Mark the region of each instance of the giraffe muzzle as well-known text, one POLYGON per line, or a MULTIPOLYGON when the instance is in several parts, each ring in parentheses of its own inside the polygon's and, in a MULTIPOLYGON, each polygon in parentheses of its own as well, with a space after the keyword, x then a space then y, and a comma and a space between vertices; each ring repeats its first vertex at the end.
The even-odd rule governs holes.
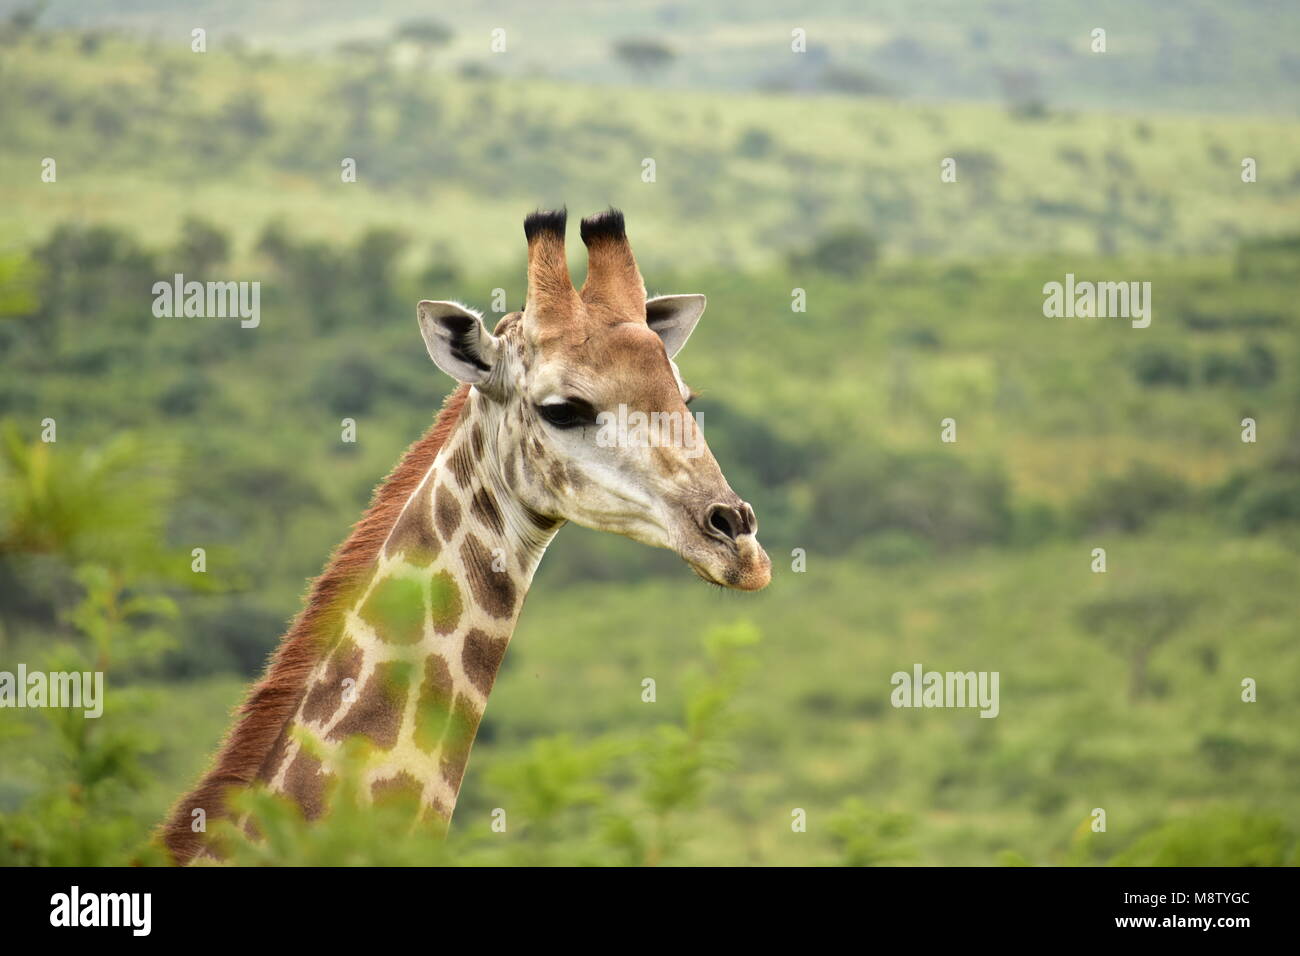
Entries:
POLYGON ((694 554, 682 553, 698 575, 715 584, 730 588, 749 591, 762 589, 769 583, 771 574, 770 559, 757 540, 757 521, 752 507, 746 502, 738 500, 714 502, 701 512, 700 526, 705 539, 713 545, 702 549, 690 549, 694 554))

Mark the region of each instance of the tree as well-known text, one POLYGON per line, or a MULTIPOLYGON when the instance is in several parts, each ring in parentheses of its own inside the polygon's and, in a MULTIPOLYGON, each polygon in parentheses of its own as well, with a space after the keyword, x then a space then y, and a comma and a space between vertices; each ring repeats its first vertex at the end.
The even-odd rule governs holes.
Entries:
POLYGON ((1086 630, 1128 660, 1130 673, 1129 688, 1129 701, 1136 701, 1146 694, 1148 661, 1155 648, 1172 637, 1190 617, 1199 602, 1194 595, 1175 592, 1158 591, 1125 595, 1091 602, 1078 609, 1078 620, 1086 630))
POLYGON ((377 314, 400 309, 402 304, 394 296, 398 262, 408 243, 408 237, 399 230, 382 227, 375 227, 368 230, 359 238, 353 254, 356 283, 367 308, 377 314))
POLYGON ((834 228, 818 237, 811 249, 804 253, 791 256, 791 266, 797 269, 809 267, 850 278, 857 277, 875 265, 879 256, 879 244, 877 239, 867 231, 855 226, 847 225, 834 228))
POLYGON ((1019 119, 1040 119, 1047 115, 1047 108, 1041 89, 1041 83, 1038 74, 1031 70, 1000 70, 996 75, 1010 114, 1019 119))
POLYGON ((175 249, 182 271, 189 272, 197 279, 204 280, 213 268, 227 262, 231 246, 228 236, 216 226, 196 216, 187 216, 182 224, 181 236, 175 249))
POLYGON ((393 34, 396 41, 409 43, 415 46, 419 52, 421 65, 426 68, 432 64, 434 52, 440 48, 447 46, 454 37, 453 31, 441 22, 430 18, 406 21, 399 25, 393 34))
POLYGON ((225 122, 242 137, 249 139, 259 139, 267 135, 271 129, 271 123, 265 112, 261 95, 256 90, 248 89, 230 96, 223 108, 225 122))
POLYGON ((660 41, 647 38, 631 38, 614 42, 614 53, 617 58, 636 72, 647 73, 664 68, 675 59, 676 54, 669 46, 660 41))

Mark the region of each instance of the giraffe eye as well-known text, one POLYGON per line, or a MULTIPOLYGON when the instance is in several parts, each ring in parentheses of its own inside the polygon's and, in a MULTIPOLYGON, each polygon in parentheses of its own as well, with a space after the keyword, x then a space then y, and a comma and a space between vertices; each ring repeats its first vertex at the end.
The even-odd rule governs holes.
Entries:
POLYGON ((535 406, 538 414, 553 427, 565 429, 589 425, 594 423, 595 417, 592 408, 584 402, 562 402, 535 406))

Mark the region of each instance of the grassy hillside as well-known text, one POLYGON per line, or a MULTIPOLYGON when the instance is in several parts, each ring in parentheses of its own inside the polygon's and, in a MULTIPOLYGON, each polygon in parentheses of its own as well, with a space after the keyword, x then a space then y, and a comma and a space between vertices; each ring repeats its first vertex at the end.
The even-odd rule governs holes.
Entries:
POLYGON ((1300 213, 1300 130, 1295 121, 1259 118, 1142 117, 1064 112, 1026 120, 995 106, 915 108, 880 99, 676 93, 630 88, 590 89, 547 80, 516 83, 425 74, 395 67, 223 53, 192 54, 186 45, 111 41, 84 52, 71 37, 54 35, 4 51, 6 95, 0 111, 0 229, 19 242, 35 238, 69 217, 128 226, 153 242, 172 236, 185 212, 196 208, 234 235, 241 253, 269 220, 281 219, 309 237, 350 236, 376 224, 400 228, 416 240, 410 254, 477 272, 520 260, 520 210, 560 201, 587 212, 613 202, 628 212, 640 254, 651 268, 686 261, 750 270, 772 265, 847 226, 879 239, 886 255, 964 257, 1048 249, 1083 254, 1202 253, 1229 250, 1239 236, 1287 231, 1300 213), (1240 163, 1247 155, 1258 162, 1259 182, 1242 183, 1240 163), (940 163, 956 159, 957 183, 940 182, 940 163), (57 183, 40 181, 43 158, 57 161, 57 183), (340 181, 344 157, 357 161, 357 182, 340 181), (641 181, 646 158, 655 160, 655 183, 641 181))
MULTIPOLYGON (((475 747, 449 851, 355 820, 326 852, 287 819, 284 862, 470 862, 1268 864, 1300 862, 1300 691, 1295 570, 1300 548, 1300 249, 1292 232, 1300 193, 1296 122, 1279 118, 1049 112, 1012 115, 999 105, 907 106, 880 99, 673 91, 425 73, 374 61, 226 52, 43 32, 3 47, 0 134, 0 666, 104 667, 112 692, 103 722, 29 711, 0 718, 0 863, 98 863, 137 860, 149 828, 198 771, 321 565, 404 447, 425 429, 452 383, 429 363, 411 312, 420 297, 522 303, 522 215, 539 203, 624 207, 647 282, 655 292, 704 292, 711 304, 680 361, 710 444, 735 489, 753 502, 775 570, 770 589, 747 597, 702 586, 673 555, 566 527, 541 567, 475 747), (191 277, 261 280, 261 323, 152 317, 151 283, 180 271, 191 277), (1000 672, 1001 714, 891 708, 889 676, 919 663, 927 669, 1000 672), (1065 278, 1151 282, 1152 323, 1043 317, 1043 285, 1065 278), (485 823, 503 805, 513 820, 508 838, 493 838, 485 823), (1240 156, 1259 159, 1260 182, 1240 182, 1240 156), (939 159, 958 157, 958 183, 939 182, 939 159), (357 158, 359 182, 340 182, 339 160, 357 158), (658 160, 657 182, 640 181, 642 157, 658 160), (206 548, 207 572, 191 573, 192 548, 206 548), (39 180, 45 156, 57 158, 57 182, 39 180), (340 441, 341 419, 356 421, 358 442, 340 441), (1258 681, 1258 702, 1242 702, 1242 679, 1258 681), (1089 829, 1095 807, 1108 811, 1107 832, 1089 829), (57 421, 57 443, 39 441, 45 418, 57 421), (658 702, 641 701, 644 678, 656 679, 658 702), (1242 442, 1242 419, 1256 420, 1258 441, 1242 442), (808 812, 808 832, 791 831, 793 810, 808 812), (956 420, 957 442, 940 441, 945 418, 956 420)), ((405 6, 375 4, 376 23, 405 6)))
MULTIPOLYGON (((470 66, 516 76, 547 76, 591 83, 647 82, 670 87, 781 88, 830 91, 838 87, 882 89, 901 97, 1002 100, 1011 88, 1055 106, 1119 109, 1174 109, 1197 112, 1296 112, 1295 84, 1300 75, 1300 62, 1285 41, 1300 25, 1294 5, 1276 0, 1246 0, 1226 9, 1211 0, 1140 4, 1101 0, 1043 3, 1032 0, 922 0, 864 5, 853 0, 822 0, 794 5, 784 0, 700 4, 649 2, 610 4, 592 0, 565 0, 542 7, 522 0, 495 0, 450 8, 404 0, 327 6, 295 0, 268 5, 249 0, 198 0, 180 9, 164 1, 51 3, 42 22, 91 28, 109 26, 147 35, 185 37, 194 26, 204 26, 218 43, 240 40, 272 49, 304 50, 386 40, 407 21, 437 19, 451 34, 433 60, 446 70, 470 66), (614 55, 613 45, 629 37, 666 45, 673 57, 661 66, 637 68, 614 55), (790 53, 791 30, 807 30, 808 53, 799 58, 790 53), (1091 31, 1099 26, 1109 31, 1105 56, 1090 52, 1091 31), (508 46, 502 54, 488 52, 493 29, 505 29, 508 46)), ((28 4, 5 0, 0 10, 22 8, 28 4)))
MULTIPOLYGON (((672 556, 577 528, 566 529, 544 561, 470 766, 457 832, 467 835, 504 801, 539 741, 566 740, 581 748, 609 733, 648 733, 682 708, 702 633, 737 620, 756 621, 764 638, 734 704, 738 719, 702 804, 675 826, 676 862, 827 862, 847 858, 839 826, 866 805, 871 858, 928 863, 1097 862, 1183 849, 1167 823, 1190 818, 1193 856, 1203 862, 1241 862, 1268 846, 1285 856, 1300 825, 1289 797, 1296 783, 1294 614, 1300 492, 1295 479, 1297 350, 1294 271, 1241 276, 1232 260, 1146 264, 1161 297, 1149 330, 1110 321, 1043 318, 1040 284, 1067 264, 1037 260, 973 270, 914 264, 851 281, 813 270, 809 313, 782 311, 792 274, 745 277, 706 271, 662 276, 667 288, 706 291, 713 305, 683 359, 711 443, 734 485, 754 502, 777 573, 769 592, 746 598, 701 587, 672 556), (918 662, 928 668, 999 671, 1003 713, 988 721, 969 711, 897 711, 888 706, 889 676, 918 662), (1162 644, 1142 649, 1166 602, 1195 609, 1162 644), (1134 616, 1131 633, 1093 627, 1094 609, 1134 616), (1090 840, 1085 821, 1096 805, 1112 814, 1106 839, 1090 840), (789 812, 799 806, 817 823, 807 840, 789 832, 789 812), (1261 443, 1242 444, 1238 422, 1248 414, 1260 421, 1261 443), (939 418, 957 418, 958 443, 939 443, 939 418), (1260 703, 1239 702, 1242 677, 1260 681, 1260 703), (640 702, 643 677, 659 682, 658 704, 640 702), (1092 548, 1108 549, 1108 573, 1091 573, 1092 548), (792 571, 793 549, 806 551, 807 571, 792 571)), ((51 480, 60 488, 124 430, 138 434, 142 468, 171 476, 152 504, 163 513, 175 619, 160 623, 173 646, 157 660, 117 671, 144 696, 130 725, 153 744, 148 783, 130 798, 131 832, 139 838, 216 742, 241 686, 228 672, 255 673, 313 573, 403 446, 425 426, 447 385, 429 363, 399 302, 416 295, 416 279, 398 278, 383 322, 349 323, 353 279, 340 276, 342 320, 318 313, 292 273, 273 273, 269 322, 247 331, 206 320, 150 321, 114 285, 58 287, 88 310, 12 318, 0 328, 7 371, 0 408, 23 436, 46 414, 60 422, 51 480), (179 585, 196 542, 212 555, 204 592, 179 585), (339 444, 338 418, 356 417, 360 443, 339 444)), ((10 549, 5 564, 5 660, 35 659, 76 636, 57 596, 72 593, 68 571, 10 549)), ((59 768, 38 717, 8 748, 0 791, 11 810, 32 799, 59 768)), ((19 529, 26 486, 9 462, 6 512, 19 529)), ((518 276, 498 273, 451 286, 450 294, 498 282, 516 291, 518 276)), ((559 861, 585 825, 581 814, 560 829, 559 861)), ((527 827, 508 847, 538 855, 538 830, 527 827)), ((624 777, 607 782, 615 808, 633 801, 624 777)), ((1077 266, 1083 274, 1109 274, 1115 262, 1077 266)), ((50 269, 53 249, 32 251, 50 269)))

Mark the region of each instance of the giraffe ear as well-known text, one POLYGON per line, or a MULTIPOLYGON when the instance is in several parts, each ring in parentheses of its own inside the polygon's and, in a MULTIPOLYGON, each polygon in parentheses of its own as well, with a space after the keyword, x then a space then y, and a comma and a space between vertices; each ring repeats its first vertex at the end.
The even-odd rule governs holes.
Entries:
POLYGON ((460 382, 476 385, 484 385, 490 377, 499 353, 499 340, 487 331, 479 314, 454 302, 422 300, 417 305, 418 322, 430 357, 439 368, 460 382))
POLYGON ((660 336, 669 358, 673 358, 685 344, 694 329, 706 306, 706 297, 700 294, 684 294, 660 296, 648 300, 646 304, 646 318, 648 326, 660 336))

